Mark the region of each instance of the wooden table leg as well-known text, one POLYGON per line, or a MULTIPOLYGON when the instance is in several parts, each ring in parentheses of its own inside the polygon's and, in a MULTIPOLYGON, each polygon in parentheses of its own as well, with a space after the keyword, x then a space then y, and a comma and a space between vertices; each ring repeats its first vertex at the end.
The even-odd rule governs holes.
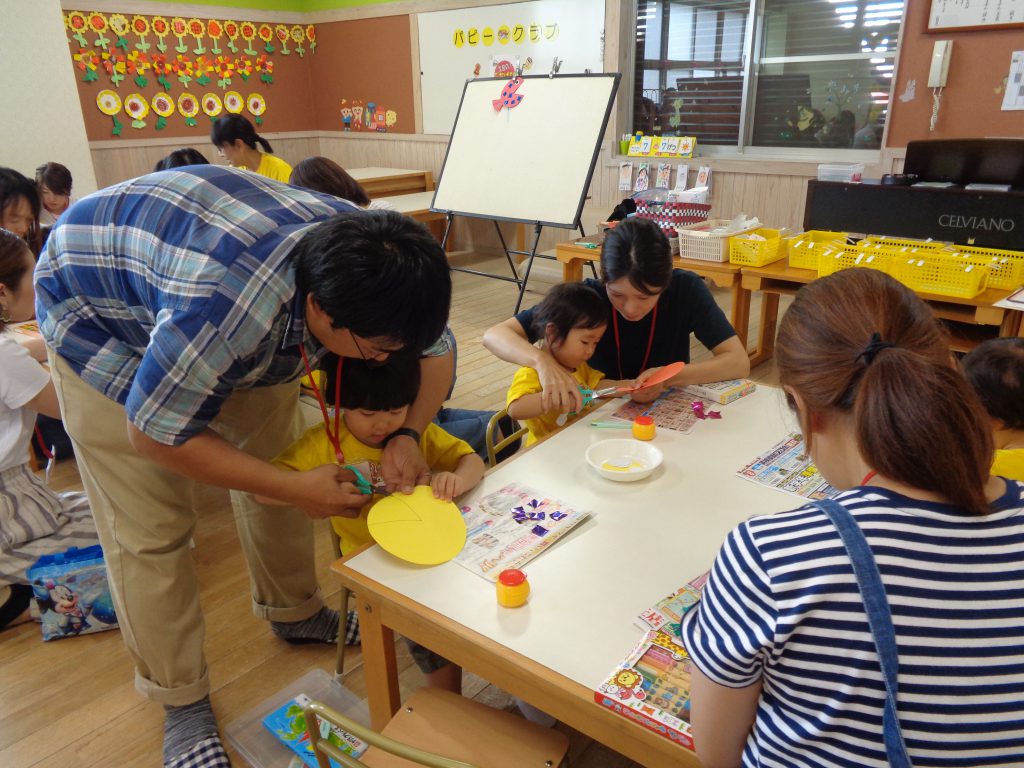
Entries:
POLYGON ((741 277, 737 274, 731 286, 731 298, 732 302, 730 320, 745 351, 747 349, 751 295, 751 291, 742 287, 741 277))
POLYGON ((577 282, 583 280, 583 260, 578 258, 574 258, 563 263, 563 282, 577 282))
POLYGON ((358 601, 361 641, 368 701, 372 727, 379 731, 389 723, 401 704, 396 663, 394 631, 382 624, 379 604, 375 604, 372 599, 360 595, 358 601))
POLYGON ((763 295, 760 316, 760 327, 756 352, 750 359, 751 368, 773 358, 775 342, 776 328, 778 316, 779 294, 764 292, 763 295))
POLYGON ((1024 319, 1024 313, 1013 310, 1005 310, 1002 322, 999 328, 999 337, 1013 337, 1020 335, 1022 317, 1024 319))

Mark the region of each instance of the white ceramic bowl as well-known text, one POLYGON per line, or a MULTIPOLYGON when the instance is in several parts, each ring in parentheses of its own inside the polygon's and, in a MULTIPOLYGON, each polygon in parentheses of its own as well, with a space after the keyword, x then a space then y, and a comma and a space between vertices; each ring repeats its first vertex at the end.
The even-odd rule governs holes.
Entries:
POLYGON ((662 452, 651 444, 633 439, 609 439, 592 444, 587 450, 585 455, 588 463, 602 477, 619 482, 632 482, 648 477, 663 461, 662 452))

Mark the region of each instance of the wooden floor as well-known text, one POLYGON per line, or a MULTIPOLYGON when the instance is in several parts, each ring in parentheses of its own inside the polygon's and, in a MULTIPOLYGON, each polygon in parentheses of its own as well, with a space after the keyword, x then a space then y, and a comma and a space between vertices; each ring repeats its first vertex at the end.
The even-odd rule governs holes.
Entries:
MULTIPOLYGON (((134 692, 132 666, 116 631, 43 644, 37 624, 26 624, 0 633, 0 767, 27 768, 34 766, 127 768, 160 766, 163 710, 134 692)), ((288 646, 272 636, 268 624, 251 615, 246 567, 238 544, 226 492, 209 488, 198 501, 201 510, 195 540, 206 625, 206 651, 213 691, 212 702, 222 728, 315 666, 332 671, 335 651, 329 647, 288 646)), ((501 407, 515 367, 493 358, 479 343, 483 330, 510 315, 515 299, 513 285, 455 272, 455 294, 450 320, 459 342, 458 379, 453 406, 493 410, 501 407)), ((559 724, 571 737, 570 762, 576 768, 626 768, 637 764, 559 724)), ((317 525, 317 567, 329 605, 337 600, 337 586, 328 569, 331 556, 326 522, 317 525)), ((534 304, 548 287, 560 279, 560 265, 546 261, 535 265, 525 306, 534 304)), ((463 692, 499 707, 512 707, 508 694, 468 675, 463 692)), ((359 648, 349 650, 345 685, 359 697, 366 697, 359 648)), ((421 684, 423 679, 400 641, 398 647, 403 695, 421 684)), ((73 460, 59 463, 52 482, 59 491, 81 488, 73 460)), ((754 372, 753 377, 765 383, 775 383, 774 366, 770 362, 754 372)), ((502 259, 486 263, 487 270, 508 270, 502 259)), ((716 299, 724 305, 729 301, 727 292, 716 291, 716 299)), ((695 342, 694 358, 708 353, 695 342)), ((232 752, 233 764, 240 767, 247 764, 232 752)))

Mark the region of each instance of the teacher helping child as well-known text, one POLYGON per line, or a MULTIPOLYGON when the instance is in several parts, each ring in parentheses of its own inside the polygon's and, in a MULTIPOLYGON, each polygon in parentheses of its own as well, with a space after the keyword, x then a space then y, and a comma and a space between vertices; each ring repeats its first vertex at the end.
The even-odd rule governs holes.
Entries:
MULTIPOLYGON (((678 361, 689 363, 691 333, 711 352, 713 358, 689 365, 666 382, 633 394, 635 400, 651 401, 669 387, 739 378, 749 374, 749 359, 739 339, 701 278, 692 272, 673 268, 669 241, 652 221, 628 218, 607 234, 601 254, 601 279, 582 281, 607 305, 609 321, 587 364, 614 380, 634 380, 638 385, 656 374, 659 368, 678 361)), ((486 330, 483 345, 500 359, 536 370, 543 389, 543 411, 579 412, 584 404, 579 385, 570 372, 552 354, 550 349, 533 346, 539 337, 532 308, 486 330)))

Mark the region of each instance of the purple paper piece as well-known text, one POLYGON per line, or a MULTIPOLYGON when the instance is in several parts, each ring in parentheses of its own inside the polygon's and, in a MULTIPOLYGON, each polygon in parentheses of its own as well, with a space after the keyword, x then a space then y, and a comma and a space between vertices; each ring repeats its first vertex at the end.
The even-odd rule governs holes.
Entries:
POLYGON ((544 520, 546 517, 545 513, 541 511, 542 512, 532 512, 527 515, 528 519, 532 521, 537 521, 544 520))
POLYGON ((525 510, 524 508, 520 506, 521 507, 515 507, 512 509, 513 513, 524 514, 525 514, 525 510))
POLYGON ((523 512, 514 512, 513 515, 513 520, 518 523, 521 523, 527 520, 527 515, 523 512))
POLYGON ((555 521, 559 521, 569 516, 565 513, 560 511, 551 512, 550 518, 555 521))
POLYGON ((541 526, 536 524, 531 530, 532 533, 537 536, 543 536, 547 534, 549 530, 541 526))
POLYGON ((540 501, 536 499, 532 499, 527 505, 535 509, 542 505, 540 501))

